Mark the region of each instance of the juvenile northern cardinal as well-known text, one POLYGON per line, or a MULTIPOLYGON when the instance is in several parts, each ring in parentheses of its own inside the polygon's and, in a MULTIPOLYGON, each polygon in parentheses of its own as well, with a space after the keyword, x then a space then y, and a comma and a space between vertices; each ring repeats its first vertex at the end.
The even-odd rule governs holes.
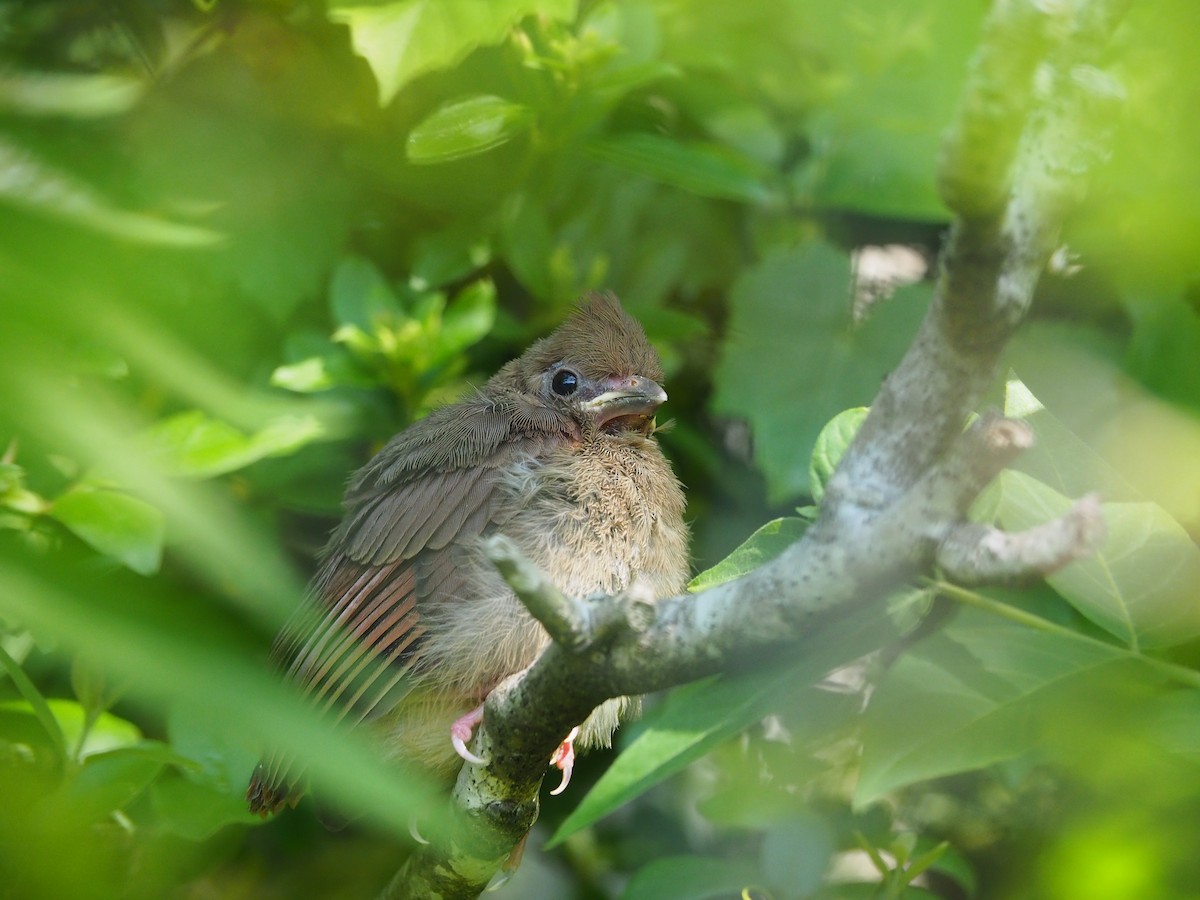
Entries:
MULTIPOLYGON (((678 594, 687 582, 688 558, 683 491, 654 438, 654 413, 665 400, 659 359, 638 324, 612 295, 591 295, 549 336, 536 342, 467 398, 435 411, 394 437, 352 480, 344 498, 345 518, 330 538, 306 608, 276 641, 275 657, 321 711, 337 720, 381 729, 394 755, 447 779, 457 770, 483 699, 498 683, 532 663, 549 639, 478 550, 481 537, 501 531, 569 597, 618 592, 637 582, 656 598, 678 594)), ((250 810, 266 815, 299 796, 298 773, 278 754, 260 763, 246 792, 250 810)), ((578 746, 608 745, 619 720, 636 701, 624 697, 599 706, 578 729, 578 746)), ((572 750, 568 742, 554 758, 568 776, 572 750)))

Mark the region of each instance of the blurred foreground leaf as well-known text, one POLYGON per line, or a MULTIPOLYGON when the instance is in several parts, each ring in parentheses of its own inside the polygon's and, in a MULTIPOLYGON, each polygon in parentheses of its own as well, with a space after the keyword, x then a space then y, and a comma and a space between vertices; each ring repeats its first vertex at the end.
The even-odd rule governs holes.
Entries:
POLYGON ((137 498, 118 491, 81 487, 64 494, 54 501, 49 511, 52 516, 97 550, 121 562, 140 575, 152 575, 160 566, 165 527, 164 516, 157 508, 137 498))
POLYGON ((947 774, 978 769, 1033 749, 1042 737, 1042 724, 1056 715, 1053 699, 1095 677, 1100 670, 1129 663, 1126 652, 1092 640, 1039 631, 972 610, 962 613, 954 623, 901 656, 885 675, 872 696, 864 720, 864 756, 855 795, 856 806, 865 807, 897 787, 947 774))

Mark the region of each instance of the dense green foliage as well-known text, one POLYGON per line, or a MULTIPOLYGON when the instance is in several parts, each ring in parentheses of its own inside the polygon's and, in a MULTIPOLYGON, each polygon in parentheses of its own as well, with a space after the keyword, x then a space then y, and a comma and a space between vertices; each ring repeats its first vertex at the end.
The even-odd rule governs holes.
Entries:
MULTIPOLYGON (((584 290, 615 289, 663 352, 674 425, 661 438, 688 488, 699 587, 736 577, 798 536, 860 414, 834 415, 864 405, 909 342, 932 289, 928 278, 871 303, 856 286, 853 250, 866 244, 907 243, 931 258, 949 218, 935 191, 939 138, 952 119, 985 4, 928 0, 694 0, 126 0, 0 1, 0 892, 0 898, 368 897, 385 882, 408 844, 408 812, 420 791, 381 763, 364 735, 330 735, 268 670, 270 637, 298 601, 348 474, 392 433, 486 375, 556 323, 584 290), (317 825, 311 801, 267 824, 247 815, 241 796, 258 751, 269 742, 293 747, 309 764, 319 801, 364 817, 340 834, 317 825)), ((1200 75, 1188 61, 1200 20, 1190 0, 1138 5, 1114 39, 1111 69, 1126 96, 1112 154, 1073 220, 995 402, 1034 424, 1040 444, 980 499, 977 515, 1020 529, 1063 511, 1070 497, 1101 490, 1111 533, 1100 554, 1026 589, 971 593, 932 581, 900 589, 886 609, 861 613, 765 669, 679 688, 623 733, 619 756, 587 759, 567 796, 551 799, 508 897, 775 897, 1186 898, 1200 885, 1200 483, 1200 174, 1200 75), (908 641, 827 684, 828 668, 894 634, 908 641)))

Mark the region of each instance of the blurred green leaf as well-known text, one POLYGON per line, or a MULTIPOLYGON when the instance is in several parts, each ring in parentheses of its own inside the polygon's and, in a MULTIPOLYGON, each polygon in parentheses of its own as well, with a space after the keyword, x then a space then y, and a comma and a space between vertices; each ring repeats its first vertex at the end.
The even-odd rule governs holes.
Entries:
POLYGON ((814 504, 819 504, 825 492, 825 487, 869 412, 867 407, 856 407, 840 413, 827 423, 818 436, 810 461, 809 476, 811 493, 814 504))
POLYGON ((334 273, 330 289, 330 304, 334 319, 339 326, 353 325, 365 332, 369 332, 381 322, 391 323, 404 314, 399 300, 375 265, 359 257, 347 257, 340 261, 334 273))
POLYGON ((419 123, 410 132, 405 146, 408 161, 418 164, 435 164, 485 152, 510 140, 528 128, 533 121, 533 112, 528 106, 493 95, 483 94, 443 105, 419 123))
POLYGON ((694 577, 687 587, 689 591, 698 592, 732 580, 756 569, 764 563, 776 557, 800 538, 806 530, 809 523, 799 518, 780 518, 767 523, 758 529, 721 562, 694 577))
MULTIPOLYGON (((0 664, 11 679, 27 705, 29 713, 34 716, 49 739, 60 761, 65 761, 68 753, 66 739, 61 725, 48 703, 36 686, 19 665, 1 645, 0 647, 0 664)), ((11 710, 21 711, 21 704, 6 704, 11 710)))
POLYGON ((430 71, 454 65, 478 47, 501 41, 518 21, 531 14, 560 19, 574 18, 577 0, 496 0, 483 4, 470 0, 398 0, 373 5, 351 0, 334 0, 330 13, 332 18, 349 26, 355 50, 370 64, 378 84, 381 104, 388 105, 400 89, 417 76, 430 71))
POLYGON ((817 890, 836 848, 834 837, 827 822, 815 814, 793 816, 781 821, 770 823, 765 832, 760 850, 760 864, 763 879, 786 896, 805 896, 817 890))
POLYGON ((117 560, 142 575, 151 575, 160 567, 165 528, 164 516, 160 510, 140 499, 117 491, 82 487, 70 491, 57 498, 50 507, 49 514, 98 551, 117 560))
POLYGON ((867 323, 855 328, 851 316, 850 265, 847 255, 824 242, 811 241, 793 249, 780 250, 744 273, 735 285, 731 299, 731 318, 715 378, 714 410, 747 418, 753 429, 756 462, 767 477, 771 500, 781 502, 809 491, 809 451, 825 423, 847 407, 869 402, 916 332, 931 292, 926 285, 916 285, 901 289, 887 301, 877 305, 867 323))
POLYGON ((193 410, 169 417, 148 429, 143 436, 149 450, 171 474, 195 478, 206 478, 238 470, 268 456, 289 454, 321 436, 324 430, 315 416, 299 415, 281 415, 254 435, 247 436, 227 423, 210 418, 203 411, 193 410))
POLYGON ((756 166, 736 152, 713 144, 689 143, 649 133, 631 133, 596 139, 588 144, 587 152, 595 158, 633 173, 641 175, 704 197, 754 203, 766 203, 771 194, 756 166))
POLYGON ((113 115, 128 111, 144 94, 147 83, 124 75, 112 74, 47 73, 16 72, 9 70, 0 79, 0 110, 28 115, 50 115, 89 118, 113 115))
POLYGON ((189 248, 210 246, 222 240, 222 236, 214 231, 124 210, 111 205, 90 187, 69 173, 55 168, 43 161, 34 153, 0 135, 0 170, 6 174, 0 182, 0 203, 74 223, 117 238, 152 245, 189 248))
MULTIPOLYGON (((1101 550, 1046 577, 1048 582, 1080 612, 1134 649, 1162 647, 1183 643, 1200 636, 1200 604, 1195 593, 1200 582, 1200 550, 1181 525, 1157 504, 1147 503, 1104 503, 1101 508, 1109 531, 1101 550)), ((1000 523, 1012 531, 1029 528, 1066 513, 1073 501, 1024 473, 1008 470, 1001 475, 1000 523)))
POLYGON ((741 895, 742 890, 755 884, 758 879, 757 867, 747 861, 695 856, 675 856, 653 861, 639 870, 620 895, 621 900, 713 900, 741 895))
POLYGON ((437 339, 439 357, 448 358, 456 356, 488 335, 494 325, 496 308, 496 288, 489 279, 482 279, 469 285, 457 294, 444 313, 437 339))
POLYGON ((854 800, 861 809, 903 785, 952 773, 978 769, 1030 750, 1039 743, 1038 716, 1054 716, 1053 696, 1092 677, 1105 668, 1125 664, 1129 657, 1120 649, 1091 640, 1040 631, 969 610, 942 631, 925 640, 898 659, 876 687, 864 717, 863 760, 854 800))
POLYGON ((646 713, 644 727, 556 831, 549 843, 554 844, 581 830, 686 767, 767 714, 775 704, 820 681, 831 670, 885 644, 898 634, 891 622, 875 610, 858 610, 830 623, 817 638, 794 649, 794 657, 751 673, 707 679, 673 691, 662 704, 646 713))
POLYGON ((89 821, 99 820, 127 806, 141 795, 156 779, 165 767, 172 765, 188 765, 188 761, 180 757, 165 744, 154 741, 129 741, 89 754, 82 766, 73 772, 56 793, 46 799, 49 814, 89 821))
POLYGON ((244 789, 236 793, 222 792, 205 783, 199 782, 179 773, 169 773, 153 783, 150 793, 154 809, 165 828, 190 840, 201 841, 210 837, 223 826, 230 824, 262 824, 262 819, 249 812, 244 797, 244 789))

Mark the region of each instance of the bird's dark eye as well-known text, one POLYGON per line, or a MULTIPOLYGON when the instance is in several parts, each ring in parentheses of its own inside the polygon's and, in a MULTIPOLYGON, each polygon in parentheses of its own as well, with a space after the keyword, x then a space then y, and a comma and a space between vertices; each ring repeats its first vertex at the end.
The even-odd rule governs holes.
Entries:
POLYGON ((572 394, 578 389, 578 376, 572 371, 568 369, 560 369, 553 377, 551 385, 552 389, 556 394, 564 397, 572 394))

